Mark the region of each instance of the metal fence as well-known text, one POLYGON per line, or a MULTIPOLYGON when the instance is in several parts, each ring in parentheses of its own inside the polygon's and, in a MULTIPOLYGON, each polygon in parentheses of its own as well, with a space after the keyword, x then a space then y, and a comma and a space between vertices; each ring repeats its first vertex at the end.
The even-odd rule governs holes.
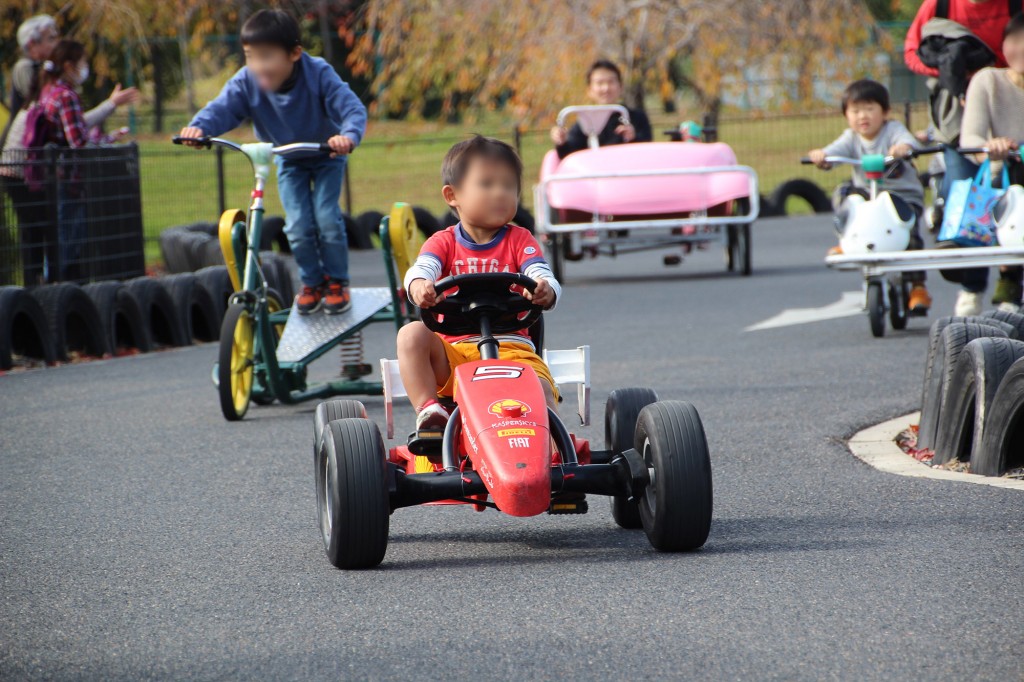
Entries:
POLYGON ((53 147, 39 149, 9 151, 0 163, 0 285, 14 284, 26 286, 47 282, 122 279, 143 274, 145 265, 139 169, 139 150, 134 144, 73 149, 53 147))

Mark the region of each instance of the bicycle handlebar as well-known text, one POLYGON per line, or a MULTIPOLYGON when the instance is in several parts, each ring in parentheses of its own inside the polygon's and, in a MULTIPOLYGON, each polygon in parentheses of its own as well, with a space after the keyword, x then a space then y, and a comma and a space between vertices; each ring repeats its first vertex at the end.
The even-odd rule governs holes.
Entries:
MULTIPOLYGON (((237 151, 242 151, 242 145, 232 141, 222 138, 206 136, 198 138, 186 138, 179 136, 174 136, 171 140, 174 145, 193 145, 209 149, 215 145, 225 147, 237 151)), ((325 143, 318 143, 298 142, 272 147, 271 152, 275 154, 286 155, 293 152, 332 152, 330 146, 325 143)))
MULTIPOLYGON (((885 156, 885 164, 888 166, 896 163, 900 161, 909 160, 917 157, 941 152, 944 148, 940 145, 927 147, 916 149, 912 149, 910 153, 903 157, 885 156)), ((827 156, 825 159, 826 163, 839 164, 860 165, 862 160, 849 157, 835 156, 827 156)), ((811 165, 814 163, 807 157, 802 157, 800 163, 806 165, 811 165)))

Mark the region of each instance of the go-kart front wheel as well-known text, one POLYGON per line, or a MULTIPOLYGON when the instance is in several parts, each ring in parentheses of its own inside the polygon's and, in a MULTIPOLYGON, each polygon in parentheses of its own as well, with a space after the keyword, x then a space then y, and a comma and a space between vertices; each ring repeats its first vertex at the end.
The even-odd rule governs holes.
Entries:
POLYGON ((318 520, 325 549, 331 564, 340 569, 361 569, 374 567, 384 559, 388 541, 390 508, 386 469, 386 452, 378 427, 369 419, 347 418, 327 423, 317 458, 317 483, 318 520))
POLYGON ((704 545, 710 530, 713 502, 712 474, 709 451, 701 420, 694 406, 682 401, 666 401, 650 404, 641 411, 635 435, 635 449, 644 457, 651 480, 639 502, 642 524, 652 546, 661 551, 681 551, 694 550, 704 545))
POLYGON ((909 298, 910 283, 902 281, 902 278, 896 277, 888 283, 889 309, 889 320, 891 325, 894 330, 902 330, 906 328, 910 312, 907 307, 909 298))
POLYGON ((255 339, 255 321, 250 311, 242 303, 233 303, 226 312, 222 324, 219 344, 218 373, 218 390, 222 414, 228 421, 236 421, 243 418, 249 406, 253 387, 255 339))
MULTIPOLYGON (((619 454, 633 447, 638 417, 643 408, 658 401, 657 392, 649 388, 625 388, 612 391, 608 396, 605 413, 605 447, 615 455, 619 454)), ((623 496, 611 496, 610 500, 613 519, 620 528, 633 529, 643 528, 638 503, 623 496)))

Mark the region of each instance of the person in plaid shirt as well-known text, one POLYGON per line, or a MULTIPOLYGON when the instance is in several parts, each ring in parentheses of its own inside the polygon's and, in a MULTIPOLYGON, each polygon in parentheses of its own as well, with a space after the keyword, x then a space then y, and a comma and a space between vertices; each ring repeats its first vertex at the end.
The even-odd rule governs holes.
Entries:
MULTIPOLYGON (((89 77, 89 67, 83 44, 70 40, 61 40, 52 51, 50 60, 44 61, 33 98, 47 124, 47 137, 49 142, 61 147, 80 148, 92 143, 113 142, 119 135, 103 135, 97 130, 90 131, 84 115, 81 98, 75 89, 89 77)), ((63 175, 59 184, 58 213, 59 279, 76 279, 79 272, 78 264, 85 239, 85 204, 83 200, 84 186, 74 167, 62 166, 63 175)))

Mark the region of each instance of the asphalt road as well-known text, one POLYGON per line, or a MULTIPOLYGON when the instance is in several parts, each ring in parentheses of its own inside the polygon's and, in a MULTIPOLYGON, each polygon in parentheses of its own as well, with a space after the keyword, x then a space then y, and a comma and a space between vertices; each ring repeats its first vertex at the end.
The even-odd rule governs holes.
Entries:
MULTIPOLYGON (((642 532, 617 529, 603 500, 593 499, 589 515, 520 519, 462 508, 406 508, 393 514, 389 552, 380 570, 342 573, 327 564, 316 529, 311 453, 313 406, 254 408, 242 424, 222 421, 209 375, 216 348, 208 346, 0 377, 0 678, 163 679, 873 679, 1024 680, 1024 498, 1018 491, 881 474, 852 458, 841 441, 862 426, 917 409, 928 323, 914 319, 909 331, 873 340, 863 316, 749 333, 741 330, 786 308, 826 306, 860 285, 858 276, 826 271, 821 257, 833 240, 826 219, 763 221, 755 227, 753 278, 724 275, 719 253, 695 255, 679 268, 664 268, 655 254, 569 265, 564 301, 548 320, 548 347, 592 346, 596 425, 582 432, 600 440, 604 396, 616 386, 651 385, 665 398, 691 400, 703 414, 714 465, 715 519, 704 550, 681 556, 652 552, 642 532)), ((368 336, 368 356, 394 355, 393 332, 378 324, 368 336)), ((354 255, 359 284, 383 281, 374 255, 354 255)), ((954 288, 935 282, 937 309, 952 308, 954 288)), ((371 417, 382 419, 381 398, 367 398, 371 417)), ((335 357, 321 361, 318 373, 328 376, 337 368, 335 357)), ((411 411, 402 409, 400 434, 409 426, 411 411)))

